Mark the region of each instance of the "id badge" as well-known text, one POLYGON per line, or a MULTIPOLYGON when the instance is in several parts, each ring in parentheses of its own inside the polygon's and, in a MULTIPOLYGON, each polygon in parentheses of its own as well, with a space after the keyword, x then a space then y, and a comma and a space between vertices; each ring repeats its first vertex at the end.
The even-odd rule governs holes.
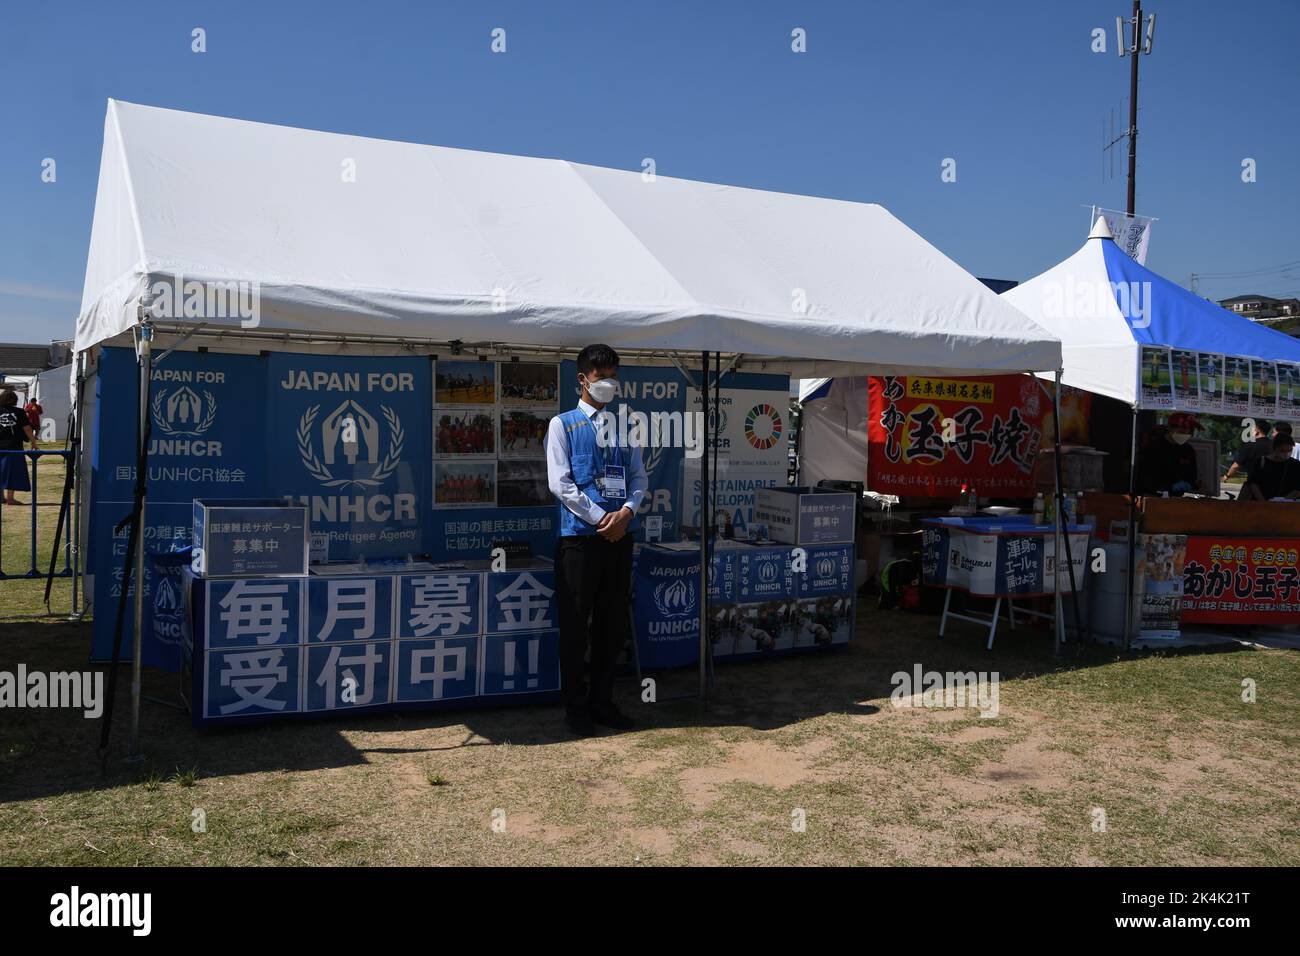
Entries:
POLYGON ((620 465, 607 465, 605 469, 603 496, 608 499, 626 499, 626 492, 625 467, 620 465))

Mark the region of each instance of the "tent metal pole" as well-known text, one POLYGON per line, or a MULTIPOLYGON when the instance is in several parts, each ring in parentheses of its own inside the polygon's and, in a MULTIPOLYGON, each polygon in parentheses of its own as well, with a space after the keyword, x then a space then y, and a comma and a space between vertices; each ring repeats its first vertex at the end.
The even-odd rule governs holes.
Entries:
POLYGON ((1055 461, 1054 478, 1056 504, 1055 513, 1053 576, 1054 580, 1054 635, 1053 654, 1060 655, 1064 624, 1060 569, 1061 557, 1064 553, 1062 545, 1062 533, 1066 520, 1062 482, 1063 465, 1061 459, 1060 428, 1060 411, 1061 369, 1055 371, 1054 391, 1053 396, 1055 429, 1054 444, 1054 457, 1055 461))
POLYGON ((1135 403, 1132 408, 1131 427, 1131 443, 1128 494, 1128 558, 1127 562, 1123 638, 1123 650, 1128 653, 1131 646, 1135 596, 1135 571, 1137 526, 1136 483, 1139 409, 1135 403))
POLYGON ((699 587, 700 595, 699 638, 699 697, 707 708, 708 597, 708 544, 710 537, 710 514, 711 504, 709 492, 710 475, 709 470, 710 421, 709 410, 709 352, 702 352, 702 366, 700 384, 703 420, 702 424, 703 442, 701 459, 700 510, 700 559, 701 563, 699 587))
POLYGON ((75 442, 75 468, 73 492, 72 533, 73 540, 72 555, 73 563, 71 620, 79 620, 82 615, 80 607, 82 577, 81 554, 81 535, 82 473, 83 465, 81 451, 83 447, 84 429, 84 399, 86 352, 77 353, 76 406, 73 417, 77 432, 75 442))
MULTIPOLYGON (((127 761, 135 762, 142 759, 140 744, 140 718, 142 687, 142 658, 145 534, 146 497, 141 495, 136 522, 137 527, 134 576, 134 601, 132 678, 131 689, 131 712, 127 761)), ((147 465, 147 456, 149 397, 152 373, 152 326, 147 322, 141 325, 139 356, 142 373, 140 379, 138 437, 138 458, 147 465)), ((147 476, 140 476, 138 482, 143 483, 147 476)))

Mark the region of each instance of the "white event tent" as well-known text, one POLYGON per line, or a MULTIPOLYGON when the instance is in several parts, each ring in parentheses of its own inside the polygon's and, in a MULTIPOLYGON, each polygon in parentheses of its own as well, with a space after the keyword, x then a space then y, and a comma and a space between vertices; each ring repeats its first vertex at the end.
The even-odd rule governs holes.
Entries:
MULTIPOLYGON (((594 341, 606 342, 635 362, 704 365, 814 377, 841 374, 1053 371, 1061 367, 1060 341, 990 291, 879 205, 754 190, 544 159, 371 139, 161 109, 109 100, 95 212, 76 342, 83 382, 99 345, 140 343, 141 364, 148 370, 152 348, 195 348, 201 339, 221 350, 447 351, 481 355, 567 355, 594 341), (241 314, 158 315, 156 290, 185 281, 210 289, 255 283, 258 309, 254 328, 241 323, 241 314)), ((136 525, 147 489, 137 485, 136 525)), ((147 408, 148 375, 144 375, 140 408, 147 408)), ((143 550, 132 546, 138 576, 143 550)))
MULTIPOLYGON (((81 350, 129 332, 139 321, 137 306, 155 279, 258 283, 261 329, 364 338, 376 336, 570 349, 595 338, 623 350, 743 353, 746 366, 774 358, 782 370, 806 377, 862 368, 905 368, 915 372, 1054 370, 1060 365, 1059 343, 879 206, 747 189, 570 163, 316 132, 110 101, 76 349, 81 350)), ((238 318, 206 317, 209 327, 238 326, 238 318)))

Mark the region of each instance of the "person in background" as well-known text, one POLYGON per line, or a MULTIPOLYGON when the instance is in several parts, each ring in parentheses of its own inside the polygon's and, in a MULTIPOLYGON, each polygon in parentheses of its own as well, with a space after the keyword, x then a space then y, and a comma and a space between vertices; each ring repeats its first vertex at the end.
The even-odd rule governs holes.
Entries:
POLYGON ((15 499, 16 491, 30 491, 31 487, 28 475, 28 457, 15 453, 23 451, 25 442, 35 442, 35 434, 24 411, 19 408, 17 394, 11 389, 0 390, 0 490, 3 494, 3 503, 9 505, 23 504, 15 499))
POLYGON ((1292 458, 1294 443, 1292 435, 1278 432, 1273 441, 1269 454, 1255 460, 1251 467, 1241 494, 1241 500, 1265 501, 1277 498, 1300 499, 1300 462, 1292 458))
POLYGON ((555 554, 556 594, 560 634, 561 690, 569 729, 580 737, 593 734, 595 724, 622 730, 633 728, 634 722, 616 709, 613 700, 613 682, 618 659, 630 634, 630 594, 634 531, 639 507, 649 487, 640 446, 624 443, 607 405, 619 396, 618 354, 608 345, 589 345, 579 353, 576 363, 581 396, 576 408, 551 418, 545 443, 549 487, 559 504, 559 534, 555 554), (590 681, 584 684, 582 671, 590 644, 590 681))
MULTIPOLYGON (((1273 435, 1275 439, 1279 434, 1284 434, 1294 439, 1292 423, 1280 421, 1274 424, 1273 435)), ((1296 444, 1292 450, 1292 458, 1296 460, 1300 460, 1300 444, 1296 444)))
POLYGON ((29 423, 35 434, 39 437, 41 426, 41 419, 43 412, 43 407, 32 397, 28 401, 24 407, 29 423))
POLYGON ((1184 412, 1171 413, 1167 425, 1151 432, 1139 454, 1138 468, 1140 493, 1147 495, 1179 496, 1197 491, 1199 487, 1195 450, 1186 445, 1200 426, 1195 416, 1184 412))
POLYGON ((1270 427, 1268 422, 1264 420, 1256 420, 1252 429, 1253 441, 1245 442, 1234 456, 1233 462, 1222 480, 1227 481, 1240 472, 1247 472, 1255 460, 1268 454, 1272 443, 1269 437, 1270 427))

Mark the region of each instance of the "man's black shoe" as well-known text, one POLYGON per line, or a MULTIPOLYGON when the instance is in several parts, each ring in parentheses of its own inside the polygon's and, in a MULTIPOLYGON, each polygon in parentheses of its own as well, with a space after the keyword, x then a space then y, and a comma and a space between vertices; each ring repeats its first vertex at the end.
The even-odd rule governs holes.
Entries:
POLYGON ((588 710, 581 708, 566 708, 565 722, 570 731, 576 735, 582 737, 592 736, 596 733, 596 729, 588 710))
POLYGON ((618 730, 630 730, 635 728, 636 724, 634 720, 620 712, 617 708, 611 706, 600 708, 593 707, 590 712, 590 718, 593 723, 618 730))

